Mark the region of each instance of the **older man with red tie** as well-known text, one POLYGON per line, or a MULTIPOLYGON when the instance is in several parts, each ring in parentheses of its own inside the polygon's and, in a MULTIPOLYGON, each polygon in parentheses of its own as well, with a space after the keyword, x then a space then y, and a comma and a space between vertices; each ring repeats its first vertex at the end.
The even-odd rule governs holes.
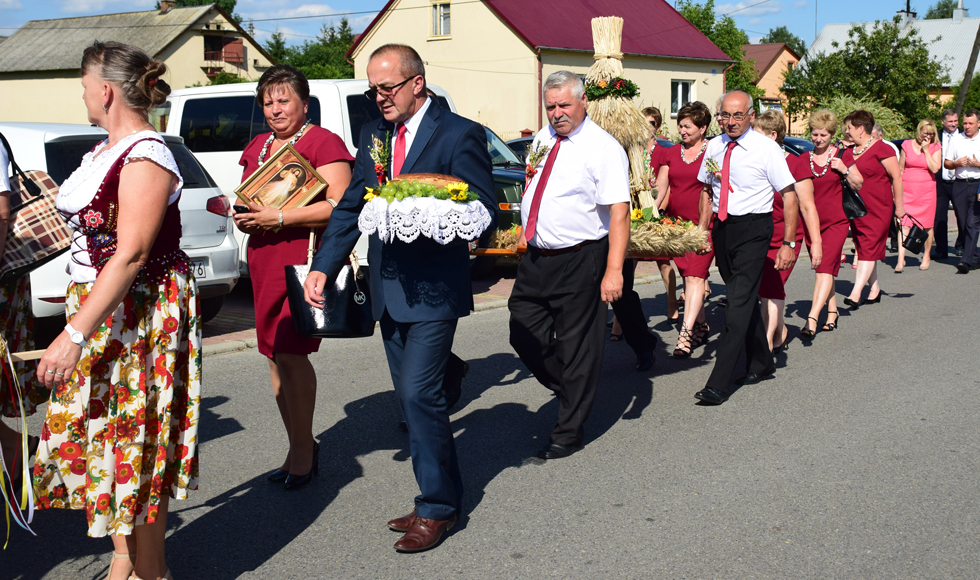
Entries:
POLYGON ((585 89, 580 77, 567 70, 552 73, 543 85, 543 97, 550 124, 536 134, 533 150, 543 145, 548 148, 547 159, 535 160, 537 171, 528 186, 521 208, 528 250, 519 267, 510 301, 510 341, 520 358, 542 384, 553 391, 559 400, 558 420, 552 432, 549 446, 537 454, 544 459, 563 458, 581 449, 584 438, 583 424, 590 412, 598 384, 603 352, 606 304, 621 298, 623 285, 622 269, 629 238, 629 183, 627 154, 615 139, 587 117, 585 89))
POLYGON ((769 245, 773 232, 772 206, 775 192, 783 196, 786 239, 776 258, 776 270, 786 270, 795 262, 795 234, 797 229, 798 205, 794 186, 795 180, 787 165, 782 150, 776 142, 751 129, 755 115, 751 96, 741 91, 733 91, 723 96, 719 121, 725 134, 709 142, 699 174, 699 180, 703 183, 700 205, 700 227, 707 231, 713 215, 712 241, 719 270, 725 282, 728 302, 724 329, 717 352, 715 365, 705 387, 694 396, 706 404, 719 405, 727 401, 731 393, 730 381, 744 342, 748 372, 735 382, 740 385, 754 384, 772 377, 775 369, 758 300, 758 293, 769 245))

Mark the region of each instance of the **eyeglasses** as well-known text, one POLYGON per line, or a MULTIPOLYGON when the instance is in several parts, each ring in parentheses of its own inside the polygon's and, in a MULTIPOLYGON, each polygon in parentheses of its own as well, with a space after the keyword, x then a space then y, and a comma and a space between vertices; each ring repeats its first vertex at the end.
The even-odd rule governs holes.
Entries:
POLYGON ((721 113, 716 116, 723 121, 727 121, 733 119, 738 122, 744 121, 747 118, 748 114, 747 112, 737 112, 733 114, 726 112, 721 113))
POLYGON ((365 97, 370 100, 375 101, 379 93, 384 97, 390 97, 396 92, 398 88, 415 78, 414 76, 408 78, 397 84, 390 87, 380 86, 370 88, 364 92, 365 97))

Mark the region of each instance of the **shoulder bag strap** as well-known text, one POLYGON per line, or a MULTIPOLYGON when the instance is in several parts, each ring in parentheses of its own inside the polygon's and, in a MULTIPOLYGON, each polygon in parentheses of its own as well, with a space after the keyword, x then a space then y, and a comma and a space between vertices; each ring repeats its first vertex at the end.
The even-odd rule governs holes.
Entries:
POLYGON ((315 227, 310 229, 310 234, 308 250, 307 270, 308 272, 310 267, 311 267, 315 252, 315 241, 316 231, 315 227))
MULTIPOLYGON (((16 163, 14 157, 12 149, 4 136, 0 132, 0 139, 7 153, 7 155, 15 176, 19 176, 27 193, 32 197, 37 197, 41 195, 41 190, 39 186, 27 177, 16 163)), ((6 167, 0 169, 6 172, 6 167)), ((12 213, 15 208, 11 208, 12 213)))

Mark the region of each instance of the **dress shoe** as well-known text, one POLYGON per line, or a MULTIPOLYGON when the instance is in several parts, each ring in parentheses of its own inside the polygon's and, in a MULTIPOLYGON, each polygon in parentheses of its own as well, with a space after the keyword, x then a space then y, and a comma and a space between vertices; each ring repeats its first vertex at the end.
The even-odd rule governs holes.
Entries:
POLYGON ((845 297, 842 302, 852 310, 857 310, 860 306, 861 303, 852 300, 848 297, 845 297))
POLYGON ((961 274, 965 274, 969 273, 970 269, 970 265, 964 262, 961 262, 956 265, 957 272, 961 274))
POLYGON ((548 460, 553 459, 557 459, 567 457, 582 449, 582 446, 563 445, 551 443, 546 449, 541 450, 536 454, 539 458, 548 460))
POLYGON ((736 379, 736 384, 741 385, 751 385, 756 384, 774 377, 775 369, 770 369, 761 373, 748 373, 736 379))
POLYGON ((267 476, 267 481, 275 483, 284 481, 289 474, 288 470, 280 469, 276 469, 267 476))
POLYGON ((655 352, 652 350, 646 352, 640 353, 637 357, 635 369, 639 372, 644 372, 650 370, 653 366, 655 362, 655 352))
POLYGON ((390 530, 405 533, 410 528, 416 517, 416 513, 414 509, 413 511, 406 515, 390 520, 387 524, 390 530))
POLYGON ((419 552, 435 547, 441 540, 444 534, 455 524, 456 520, 455 516, 448 520, 436 520, 420 517, 415 517, 403 537, 394 544, 394 548, 400 552, 419 552))
POLYGON ((304 487, 309 484, 318 473, 319 444, 314 441, 313 459, 311 469, 309 472, 303 475, 296 475, 289 473, 285 479, 284 488, 287 492, 304 487))
POLYGON ((881 297, 882 299, 883 292, 879 292, 879 294, 873 299, 869 298, 863 301, 863 304, 867 305, 868 304, 876 304, 881 302, 881 297))
POLYGON ((962 257, 963 253, 963 248, 961 247, 955 247, 953 254, 958 257, 962 257))
POLYGON ((703 402, 713 405, 721 405, 729 399, 729 395, 720 393, 714 389, 706 387, 695 394, 695 398, 703 402))

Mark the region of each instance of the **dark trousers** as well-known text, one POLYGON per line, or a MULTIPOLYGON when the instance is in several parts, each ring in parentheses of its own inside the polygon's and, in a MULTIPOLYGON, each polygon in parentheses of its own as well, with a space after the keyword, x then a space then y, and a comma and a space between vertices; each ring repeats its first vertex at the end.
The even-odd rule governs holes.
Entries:
POLYGON ((520 358, 541 384, 555 392, 559 401, 558 419, 551 435, 551 442, 563 445, 580 445, 584 438, 583 425, 591 410, 599 381, 604 346, 606 305, 601 302, 600 283, 605 272, 609 243, 606 237, 598 242, 584 246, 578 251, 547 257, 531 246, 520 263, 508 306, 510 311, 510 342, 520 358))
MULTIPOLYGON (((951 180, 945 180, 937 176, 937 201, 934 227, 935 249, 937 258, 944 259, 948 257, 948 209, 953 200, 953 186, 955 182, 951 180)), ((962 248, 966 230, 966 225, 958 207, 953 203, 954 213, 958 229, 955 247, 962 248)))
POLYGON ((408 426, 413 470, 421 493, 414 499, 418 516, 438 520, 446 520, 460 511, 463 489, 445 395, 442 386, 458 320, 430 321, 407 323, 395 322, 386 310, 380 322, 380 327, 394 388, 408 426))
POLYGON ((978 231, 980 224, 980 217, 975 214, 976 210, 980 209, 980 204, 976 204, 979 182, 955 181, 953 187, 953 202, 959 218, 964 222, 962 229, 965 233, 963 243, 963 251, 962 262, 972 265, 978 265, 977 251, 978 231))
POLYGON ((773 224, 771 213, 740 216, 731 216, 724 222, 714 219, 712 238, 717 266, 726 286, 727 305, 724 326, 716 355, 716 362, 706 386, 722 393, 729 393, 732 376, 744 344, 746 354, 747 372, 761 374, 773 370, 773 361, 761 315, 758 294, 766 257, 773 232, 773 224))
POLYGON ((622 329, 625 341, 637 355, 654 350, 658 339, 649 329, 646 315, 643 311, 639 296, 633 289, 636 264, 636 259, 626 259, 623 266, 623 293, 620 299, 612 303, 612 308, 622 329))

